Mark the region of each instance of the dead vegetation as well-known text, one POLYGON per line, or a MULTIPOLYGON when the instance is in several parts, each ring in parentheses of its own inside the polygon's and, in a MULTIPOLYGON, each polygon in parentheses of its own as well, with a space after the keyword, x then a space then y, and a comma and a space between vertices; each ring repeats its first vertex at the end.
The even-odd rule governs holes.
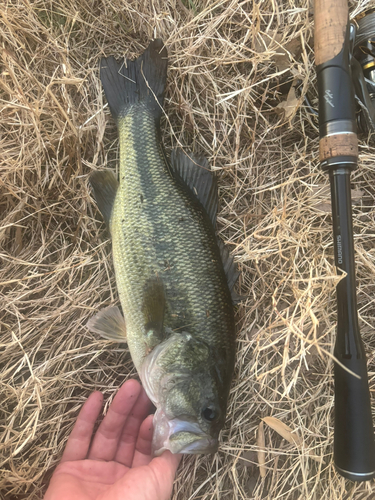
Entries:
MULTIPOLYGON (((313 17, 309 0, 219 1, 180 0, 164 1, 77 0, 4 0, 0 8, 1 43, 0 84, 0 260, 0 316, 1 390, 0 498, 40 500, 82 403, 93 389, 102 390, 108 403, 126 378, 136 376, 127 348, 94 337, 84 326, 96 310, 118 302, 108 237, 87 187, 87 175, 99 166, 116 167, 118 148, 116 130, 105 103, 98 75, 99 57, 109 55, 135 57, 154 36, 164 39, 170 58, 163 140, 168 151, 177 144, 206 155, 219 178, 221 207, 218 220, 221 237, 231 245, 242 272, 239 287, 248 299, 238 307, 238 355, 227 420, 219 453, 214 456, 184 457, 175 485, 174 499, 374 499, 374 482, 353 484, 338 476, 332 464, 333 412, 332 350, 335 337, 335 287, 328 178, 318 169, 318 122, 302 102, 306 91, 316 106, 316 80, 313 63, 313 17)), ((370 387, 374 391, 374 373, 375 213, 375 151, 367 137, 360 144, 360 167, 352 177, 355 194, 354 219, 360 324, 369 359, 370 387)), ((364 10, 371 2, 361 0, 351 5, 354 15, 364 10)))

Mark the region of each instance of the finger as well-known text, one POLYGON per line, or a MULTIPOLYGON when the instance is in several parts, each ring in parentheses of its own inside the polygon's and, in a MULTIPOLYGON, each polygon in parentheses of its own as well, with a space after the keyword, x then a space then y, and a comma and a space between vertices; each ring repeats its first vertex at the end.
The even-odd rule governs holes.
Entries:
POLYGON ((119 441, 117 451, 115 457, 116 461, 126 466, 130 467, 132 463, 137 440, 141 425, 145 418, 151 412, 152 405, 143 388, 142 389, 132 411, 129 415, 123 428, 120 440, 119 441))
POLYGON ((168 450, 164 451, 162 455, 153 459, 151 465, 156 468, 159 472, 167 471, 171 476, 173 481, 174 477, 183 454, 173 454, 168 450))
POLYGON ((143 422, 140 428, 137 441, 135 446, 135 450, 132 465, 132 467, 136 467, 149 464, 152 460, 151 451, 153 431, 153 427, 152 423, 153 419, 153 415, 149 415, 143 422))
POLYGON ((150 467, 154 469, 156 476, 163 479, 166 484, 173 482, 177 469, 182 457, 182 454, 172 454, 168 449, 159 457, 154 458, 150 463, 150 467))
POLYGON ((99 391, 92 393, 84 404, 79 414, 76 422, 68 440, 62 457, 61 462, 76 460, 81 460, 86 458, 89 448, 95 423, 99 415, 102 406, 103 396, 99 391))
MULTIPOLYGON (((181 459, 182 455, 180 454, 172 454, 168 449, 159 457, 153 458, 148 467, 153 470, 153 475, 156 481, 159 486, 160 498, 166 499, 170 498, 172 492, 172 488, 177 469, 181 459)), ((135 470, 141 470, 139 469, 132 469, 135 470)))
POLYGON ((175 475, 181 455, 172 455, 170 451, 165 451, 161 456, 153 459, 148 466, 131 468, 120 481, 114 484, 110 491, 111 493, 111 498, 126 498, 126 500, 154 499, 165 500, 170 499, 175 475))
POLYGON ((125 423, 136 402, 141 389, 140 383, 135 380, 131 379, 124 383, 118 392, 109 408, 107 414, 100 425, 96 433, 88 455, 89 459, 110 461, 114 459, 118 445, 119 440, 125 423))

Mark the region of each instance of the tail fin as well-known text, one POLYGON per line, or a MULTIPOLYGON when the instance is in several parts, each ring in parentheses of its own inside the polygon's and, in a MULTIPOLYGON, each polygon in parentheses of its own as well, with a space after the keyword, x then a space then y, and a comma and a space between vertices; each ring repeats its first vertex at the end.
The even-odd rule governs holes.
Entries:
POLYGON ((167 51, 161 39, 158 39, 151 42, 143 54, 133 61, 117 62, 114 57, 102 58, 100 65, 100 77, 111 112, 116 121, 121 116, 126 114, 129 108, 134 104, 140 102, 144 103, 158 121, 162 115, 163 97, 165 87, 167 68, 167 51))

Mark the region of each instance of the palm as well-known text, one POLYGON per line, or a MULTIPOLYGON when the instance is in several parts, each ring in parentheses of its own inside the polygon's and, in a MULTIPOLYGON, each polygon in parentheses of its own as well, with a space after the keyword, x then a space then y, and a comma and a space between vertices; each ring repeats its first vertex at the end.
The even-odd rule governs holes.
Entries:
POLYGON ((54 473, 44 500, 118 500, 125 498, 129 500, 167 500, 170 496, 174 477, 180 457, 165 452, 161 457, 152 459, 151 454, 152 424, 152 416, 144 417, 150 412, 150 402, 138 382, 132 380, 125 383, 116 396, 97 432, 90 447, 93 428, 101 408, 102 395, 97 392, 91 395, 81 411, 68 442, 60 464, 54 473))

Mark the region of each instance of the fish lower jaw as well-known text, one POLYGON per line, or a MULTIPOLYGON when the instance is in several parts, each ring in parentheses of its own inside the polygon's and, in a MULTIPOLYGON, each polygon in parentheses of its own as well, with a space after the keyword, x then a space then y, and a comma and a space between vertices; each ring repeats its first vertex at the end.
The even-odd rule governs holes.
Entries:
POLYGON ((210 436, 202 431, 197 422, 175 418, 170 420, 162 409, 158 408, 154 416, 154 432, 152 446, 152 452, 154 456, 159 456, 166 450, 170 451, 174 454, 178 453, 187 454, 204 454, 216 452, 218 447, 218 440, 210 436))
POLYGON ((206 436, 191 435, 192 441, 188 444, 186 444, 185 439, 180 443, 176 438, 176 436, 172 435, 172 441, 169 439, 165 440, 165 441, 161 447, 154 448, 154 442, 153 445, 153 456, 160 456, 164 451, 168 450, 175 454, 204 454, 215 453, 218 448, 218 441, 210 438, 206 436))

